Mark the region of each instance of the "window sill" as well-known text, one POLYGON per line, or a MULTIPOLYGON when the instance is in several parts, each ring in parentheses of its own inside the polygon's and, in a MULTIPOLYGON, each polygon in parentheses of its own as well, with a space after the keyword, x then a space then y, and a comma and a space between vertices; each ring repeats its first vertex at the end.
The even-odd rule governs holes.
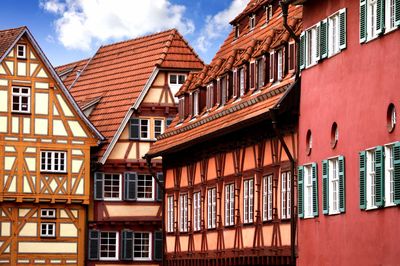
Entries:
POLYGON ((306 69, 312 68, 313 67, 317 65, 318 65, 318 61, 309 65, 306 65, 305 68, 306 69))
POLYGON ((120 201, 124 201, 122 199, 118 198, 119 199, 113 198, 104 198, 100 201, 107 201, 111 202, 120 201))
POLYGON ((120 259, 117 258, 99 258, 100 261, 116 261, 120 259))
POLYGON ((390 203, 390 204, 383 206, 386 208, 398 206, 394 203, 390 203))
POLYGON ((41 170, 40 173, 45 174, 68 174, 66 171, 64 172, 51 171, 47 171, 41 170))
POLYGON ((400 27, 396 26, 393 26, 395 27, 386 30, 385 28, 385 32, 384 35, 388 34, 400 28, 400 27))
POLYGON ((371 211, 379 209, 379 207, 375 206, 372 206, 368 207, 364 210, 367 211, 371 211))
POLYGON ((330 213, 324 215, 328 216, 333 216, 343 214, 340 212, 328 212, 330 213))
POLYGON ((33 114, 30 112, 24 112, 12 111, 11 114, 16 115, 20 115, 29 116, 33 114))

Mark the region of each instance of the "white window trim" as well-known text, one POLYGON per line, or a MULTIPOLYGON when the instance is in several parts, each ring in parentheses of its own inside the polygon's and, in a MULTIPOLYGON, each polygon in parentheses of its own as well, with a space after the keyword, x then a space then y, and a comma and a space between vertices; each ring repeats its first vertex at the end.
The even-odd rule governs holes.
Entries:
POLYGON ((394 168, 393 147, 394 147, 393 143, 392 143, 384 145, 384 150, 385 167, 384 171, 385 193, 384 198, 385 196, 385 207, 395 206, 395 202, 390 200, 391 196, 391 193, 395 193, 389 189, 393 188, 394 190, 393 184, 394 186, 394 181, 393 179, 391 183, 390 176, 392 172, 392 178, 394 178, 394 168), (390 164, 392 164, 392 167, 390 167, 390 164), (389 161, 392 159, 392 162, 389 161), (392 186, 391 188, 391 184, 392 182, 392 186), (389 152, 391 151, 392 153, 389 152))
POLYGON ((195 231, 199 231, 201 228, 201 196, 200 192, 195 192, 193 195, 193 230, 195 231))
POLYGON ((367 10, 367 41, 370 41, 376 39, 378 36, 376 27, 377 27, 376 21, 377 21, 376 17, 377 13, 377 0, 366 0, 367 10), (371 18, 372 8, 376 9, 374 10, 375 16, 371 18), (374 28, 374 32, 372 32, 372 28, 374 28), (375 5, 375 7, 372 7, 372 5, 375 5))
POLYGON ((187 232, 188 230, 188 194, 181 194, 180 197, 180 232, 187 232))
POLYGON ((277 56, 277 80, 280 81, 283 79, 283 71, 284 57, 283 48, 276 50, 277 56))
POLYGON ((398 28, 395 24, 395 0, 389 0, 385 0, 385 33, 388 33, 392 31, 397 29, 398 28), (391 16, 391 11, 390 7, 391 1, 393 1, 393 19, 394 23, 393 27, 390 26, 392 17, 391 16))
POLYGON ((153 249, 152 242, 152 234, 151 232, 139 231, 135 231, 133 237, 133 246, 132 248, 133 252, 133 256, 132 256, 134 261, 148 261, 152 260, 152 247, 153 249), (135 235, 140 233, 141 234, 148 234, 149 236, 149 255, 148 257, 144 257, 138 258, 134 256, 135 250, 135 235))
POLYGON ((313 190, 312 169, 312 164, 306 164, 308 165, 304 165, 304 219, 310 218, 314 218, 313 207, 313 202, 314 204, 313 197, 313 190))
POLYGON ((27 58, 26 54, 27 46, 24 44, 19 44, 17 45, 16 54, 17 58, 21 59, 25 59, 27 58), (18 51, 20 47, 23 47, 23 54, 21 57, 18 53, 18 51))
POLYGON ((12 93, 11 105, 12 103, 11 109, 13 113, 31 113, 31 89, 30 87, 12 86, 12 93), (21 102, 21 97, 26 97, 28 98, 27 105, 27 111, 18 110, 14 110, 13 107, 13 96, 18 96, 20 103, 19 109, 21 109, 22 101, 21 102), (21 91, 17 93, 15 91, 14 93, 14 88, 18 88, 19 90, 24 89, 28 89, 28 93, 22 93, 21 91))
POLYGON ((255 14, 251 14, 253 15, 249 16, 249 30, 251 31, 255 29, 256 25, 256 20, 255 22, 256 18, 256 15, 255 14))
POLYGON ((43 218, 55 219, 56 217, 56 209, 41 209, 41 212, 40 217, 43 218), (53 215, 50 215, 49 212, 53 212, 53 215))
POLYGON ((215 187, 213 188, 209 188, 207 192, 208 199, 207 214, 208 215, 207 218, 208 223, 207 225, 208 229, 211 229, 216 228, 216 189, 215 187))
POLYGON ((328 58, 333 56, 341 52, 340 45, 340 11, 338 11, 333 14, 329 16, 327 20, 328 25, 328 48, 327 46, 328 52, 328 58), (333 25, 332 20, 335 19, 336 19, 336 31, 335 29, 336 37, 336 51, 333 51, 333 47, 332 44, 334 43, 332 39, 333 35, 333 28, 330 27, 333 25))
POLYGON ((308 68, 309 68, 317 64, 318 62, 318 60, 316 54, 318 42, 317 37, 317 28, 318 24, 316 24, 312 26, 305 30, 306 39, 305 44, 305 67, 308 68), (309 52, 310 54, 309 47, 309 39, 310 39, 309 35, 311 31, 311 34, 314 38, 311 49, 312 56, 309 60, 309 52))
POLYGON ((165 125, 164 127, 165 122, 164 124, 164 119, 160 118, 157 118, 153 120, 154 137, 154 139, 157 139, 156 134, 156 121, 161 121, 160 130, 161 128, 160 132, 160 136, 161 135, 164 133, 165 125))
POLYGON ((167 215, 168 213, 167 222, 167 232, 174 232, 174 196, 172 195, 167 197, 167 215))
POLYGON ((151 123, 150 119, 146 118, 140 118, 139 121, 139 140, 150 140, 150 121, 151 123), (147 121, 147 137, 142 137, 142 121, 147 121))
POLYGON ((289 171, 282 171, 281 176, 281 218, 283 219, 287 219, 291 218, 290 208, 291 200, 291 186, 290 188, 291 172, 289 171))
POLYGON ((108 173, 103 173, 103 201, 121 201, 122 199, 122 174, 116 173, 110 173, 106 172, 108 173), (119 196, 120 197, 116 198, 105 197, 105 176, 107 175, 118 175, 119 177, 119 196))
POLYGON ((118 260, 119 258, 119 247, 120 243, 119 238, 119 232, 117 231, 104 231, 100 232, 100 236, 99 247, 99 260, 104 261, 109 261, 118 260), (115 250, 116 254, 115 257, 101 257, 101 251, 100 253, 101 248, 101 233, 112 233, 116 233, 116 252, 115 250))
POLYGON ((56 237, 56 223, 54 222, 42 222, 44 223, 40 223, 40 237, 44 237, 49 238, 56 237), (47 233, 49 226, 52 226, 53 228, 53 234, 51 234, 51 235, 47 233), (46 227, 46 234, 43 234, 42 230, 42 226, 45 225, 46 227))
POLYGON ((230 183, 232 184, 226 184, 225 187, 225 226, 231 226, 235 224, 234 217, 235 206, 234 183, 230 183))
POLYGON ((248 180, 244 180, 243 189, 243 193, 244 219, 244 223, 253 223, 254 219, 254 179, 246 179, 248 180))
POLYGON ((49 151, 45 150, 47 151, 41 151, 40 162, 40 170, 41 172, 52 173, 63 173, 63 174, 67 173, 67 167, 68 169, 67 160, 67 152, 63 151, 49 151), (60 156, 62 153, 64 156, 64 170, 54 170, 55 166, 55 154, 58 154, 59 165, 58 166, 59 169, 61 164, 60 161, 61 161, 60 156), (51 154, 51 162, 50 167, 47 163, 48 159, 47 159, 49 154, 51 154), (44 168, 42 162, 43 158, 43 155, 45 158, 45 165, 44 168))
POLYGON ((273 180, 273 176, 271 173, 270 175, 264 176, 263 179, 263 221, 271 221, 272 219, 273 203, 272 205, 273 195, 273 186, 272 184, 273 180))
MULTIPOLYGON (((138 174, 137 177, 137 181, 139 181, 139 176, 151 176, 152 184, 152 197, 150 198, 146 198, 138 197, 137 195, 136 200, 137 201, 145 202, 150 201, 154 201, 155 199, 155 178, 148 174, 138 174)), ((138 183, 136 186, 136 192, 138 196, 138 183)))
POLYGON ((327 195, 329 199, 328 214, 331 215, 340 214, 340 202, 339 181, 340 183, 339 176, 339 157, 335 157, 328 159, 328 194, 330 195, 327 195), (336 183, 336 211, 334 208, 334 192, 333 194, 334 183, 336 183), (334 164, 336 164, 336 173, 334 173, 334 164))
POLYGON ((196 91, 192 93, 193 97, 193 116, 198 116, 199 114, 199 93, 200 92, 196 91))
MULTIPOLYGON (((375 188, 375 185, 373 181, 372 183, 371 177, 373 176, 375 177, 376 172, 372 172, 371 169, 371 162, 373 158, 374 165, 374 169, 376 164, 375 159, 375 152, 376 148, 372 148, 374 149, 370 149, 366 150, 366 210, 370 210, 379 208, 375 205, 377 204, 373 205, 371 201, 372 197, 373 188, 375 188)), ((375 200, 376 198, 376 190, 375 192, 375 200)))

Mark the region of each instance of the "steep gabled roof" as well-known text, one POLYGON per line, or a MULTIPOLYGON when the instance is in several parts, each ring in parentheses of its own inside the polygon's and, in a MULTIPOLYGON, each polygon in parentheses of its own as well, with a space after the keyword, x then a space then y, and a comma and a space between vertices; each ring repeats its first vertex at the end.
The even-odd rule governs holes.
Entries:
POLYGON ((48 69, 52 77, 55 81, 65 96, 67 100, 76 111, 79 116, 84 122, 96 137, 100 140, 104 140, 103 136, 93 125, 83 113, 61 80, 53 67, 30 32, 26 26, 18 28, 0 31, 0 62, 2 62, 6 55, 11 51, 22 36, 26 36, 26 37, 30 42, 35 49, 35 51, 39 54, 40 58, 48 69))
MULTIPOLYGON (((102 46, 90 60, 70 88, 70 92, 81 106, 86 104, 93 99, 100 99, 90 116, 90 120, 100 131, 106 137, 107 141, 98 154, 100 161, 104 163, 108 154, 130 116, 133 109, 138 108, 146 93, 160 69, 201 70, 204 65, 201 60, 176 29, 166 31, 130 40, 102 46)), ((59 67, 59 71, 63 71, 64 67, 59 67)))

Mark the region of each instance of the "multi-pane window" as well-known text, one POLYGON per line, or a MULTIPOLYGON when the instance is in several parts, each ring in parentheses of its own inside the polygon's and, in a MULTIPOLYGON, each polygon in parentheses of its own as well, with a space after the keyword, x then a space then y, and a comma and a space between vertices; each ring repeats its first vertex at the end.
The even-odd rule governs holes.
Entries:
POLYGON ((250 16, 249 19, 249 26, 250 30, 253 30, 255 26, 256 22, 256 15, 254 14, 250 16))
POLYGON ((394 204, 394 152, 393 145, 387 145, 385 148, 385 206, 390 206, 394 204))
POLYGON ((164 128, 163 124, 163 120, 159 119, 155 119, 154 122, 154 134, 155 138, 156 138, 162 134, 163 134, 164 128))
POLYGON ((254 197, 254 183, 253 179, 249 179, 244 181, 244 195, 243 193, 244 199, 244 223, 249 223, 253 222, 253 217, 254 197))
POLYGON ((153 200, 153 178, 151 175, 139 174, 137 177, 137 200, 153 200))
POLYGON ((322 199, 323 213, 326 215, 332 215, 341 213, 345 212, 345 165, 343 156, 339 156, 337 157, 322 161, 322 199))
POLYGON ((143 139, 148 139, 149 137, 149 120, 147 119, 140 119, 140 138, 143 139))
POLYGON ((43 237, 55 237, 56 235, 56 224, 54 223, 41 223, 40 226, 40 236, 43 237))
POLYGON ((272 186, 272 175, 268 175, 268 176, 263 177, 263 196, 262 200, 263 204, 263 221, 273 220, 272 219, 272 211, 273 207, 272 202, 272 197, 273 193, 272 186))
POLYGON ((193 93, 193 116, 197 116, 199 113, 199 92, 197 91, 193 93))
POLYGON ((17 45, 17 58, 25 59, 26 57, 26 45, 24 45, 20 44, 22 45, 17 45))
POLYGON ((167 213, 168 217, 167 218, 167 232, 173 232, 174 230, 174 196, 168 196, 167 201, 167 213))
POLYGON ((265 74, 265 66, 264 61, 263 59, 259 59, 257 62, 257 89, 259 89, 263 87, 264 86, 265 74))
POLYGON ((135 232, 134 235, 133 256, 134 260, 150 260, 151 258, 151 245, 150 247, 151 239, 151 234, 148 232, 135 232))
POLYGON ((240 68, 239 71, 239 96, 242 97, 245 93, 245 72, 244 68, 240 68))
POLYGON ((186 74, 179 74, 171 73, 173 74, 169 74, 169 85, 172 95, 175 95, 179 90, 184 82, 185 82, 186 78, 186 74))
POLYGON ((312 170, 312 166, 310 165, 306 165, 308 166, 304 166, 304 212, 304 217, 306 218, 313 217, 313 189, 312 170))
POLYGON ((66 171, 66 152, 52 151, 42 151, 41 154, 41 171, 50 172, 61 173, 65 173, 66 171))
POLYGON ((282 172, 281 177, 281 215, 282 219, 289 219, 291 216, 291 212, 290 214, 291 208, 291 182, 291 173, 289 172, 282 172))
POLYGON ((318 43, 317 38, 317 27, 315 26, 310 29, 306 31, 306 67, 311 66, 317 63, 317 47, 318 43))
POLYGON ((329 160, 329 210, 329 214, 334 214, 339 212, 339 162, 337 158, 329 160))
POLYGON ((329 56, 331 56, 339 52, 340 50, 340 32, 339 21, 340 23, 339 16, 339 12, 328 18, 329 33, 328 34, 328 52, 329 56))
POLYGON ((187 232, 188 228, 188 196, 187 194, 184 194, 180 195, 180 231, 183 232, 187 232))
POLYGON ((216 188, 212 188, 207 191, 208 196, 207 209, 208 224, 207 222, 207 226, 209 229, 217 227, 216 226, 216 188))
POLYGON ((226 103, 227 99, 227 80, 226 76, 220 79, 220 89, 221 101, 221 105, 224 105, 226 103))
POLYGON ((179 100, 179 107, 178 105, 179 113, 179 119, 182 120, 185 118, 185 106, 184 97, 180 97, 179 100))
POLYGON ((277 52, 277 78, 278 80, 282 80, 283 76, 283 66, 284 60, 283 55, 284 57, 283 49, 279 49, 277 52))
POLYGON ((41 218, 56 218, 56 210, 54 209, 41 209, 41 218))
POLYGON ((100 249, 99 253, 101 261, 102 260, 107 260, 118 259, 118 232, 101 232, 100 235, 100 249))
POLYGON ((372 208, 376 207, 376 179, 375 181, 376 175, 376 166, 375 161, 376 157, 375 150, 371 150, 367 151, 367 208, 372 208))
POLYGON ((234 210, 235 206, 234 193, 234 184, 229 184, 225 186, 225 225, 227 226, 234 225, 234 210))
POLYGON ((207 94, 206 101, 207 109, 211 109, 213 107, 214 99, 214 91, 213 84, 211 84, 207 86, 207 94))
POLYGON ((135 118, 130 120, 130 139, 149 139, 149 130, 150 120, 148 119, 139 119, 135 118))
POLYGON ((103 193, 104 193, 103 198, 106 200, 120 200, 121 198, 121 175, 119 174, 109 174, 105 173, 103 177, 104 178, 103 193))
POLYGON ((193 194, 193 216, 194 224, 193 222, 194 227, 194 231, 198 231, 200 230, 201 212, 201 205, 200 192, 197 192, 193 194))
POLYGON ((17 87, 13 86, 12 89, 12 110, 13 112, 24 113, 29 113, 30 111, 30 96, 31 98, 30 92, 30 88, 26 87, 17 87))
POLYGON ((387 31, 388 31, 395 28, 396 27, 395 20, 395 14, 396 8, 395 4, 396 0, 386 0, 385 8, 386 10, 386 16, 385 14, 386 20, 385 24, 386 30, 387 31))
POLYGON ((378 6, 377 4, 377 0, 367 0, 368 4, 367 2, 367 37, 368 39, 372 39, 376 37, 378 33, 377 32, 377 10, 378 6))

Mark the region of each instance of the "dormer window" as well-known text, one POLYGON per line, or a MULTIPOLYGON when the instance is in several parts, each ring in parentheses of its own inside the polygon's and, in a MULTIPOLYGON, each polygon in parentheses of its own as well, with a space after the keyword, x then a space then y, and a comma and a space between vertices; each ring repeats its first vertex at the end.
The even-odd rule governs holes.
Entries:
POLYGON ((222 77, 220 81, 220 87, 221 93, 220 91, 221 99, 221 105, 224 105, 226 103, 227 99, 227 77, 225 76, 226 77, 222 77))
POLYGON ((197 91, 195 92, 193 92, 193 116, 197 116, 199 113, 199 92, 197 91))
POLYGON ((240 32, 240 30, 239 25, 236 25, 235 28, 235 39, 239 38, 240 32))
POLYGON ((184 118, 184 107, 185 103, 184 98, 183 96, 179 98, 179 116, 180 120, 183 120, 184 118))
POLYGON ((266 5, 266 23, 267 23, 272 19, 273 13, 272 5, 268 5, 267 7, 266 5))
POLYGON ((213 84, 209 84, 207 87, 206 98, 206 103, 207 109, 211 109, 213 105, 214 101, 214 91, 213 84))
POLYGON ((261 58, 257 60, 257 90, 261 88, 265 85, 265 60, 262 58, 261 58))
POLYGON ((239 81, 238 80, 239 88, 239 97, 240 97, 244 96, 245 92, 245 71, 244 67, 243 67, 238 70, 239 71, 238 75, 239 81))
POLYGON ((249 25, 250 31, 254 29, 255 28, 256 20, 256 15, 254 14, 250 16, 249 19, 249 25))
POLYGON ((22 45, 17 45, 17 58, 26 59, 26 45, 24 45, 20 44, 22 45))
POLYGON ((284 59, 283 56, 283 49, 279 49, 277 52, 277 78, 279 81, 282 80, 283 76, 284 59))

